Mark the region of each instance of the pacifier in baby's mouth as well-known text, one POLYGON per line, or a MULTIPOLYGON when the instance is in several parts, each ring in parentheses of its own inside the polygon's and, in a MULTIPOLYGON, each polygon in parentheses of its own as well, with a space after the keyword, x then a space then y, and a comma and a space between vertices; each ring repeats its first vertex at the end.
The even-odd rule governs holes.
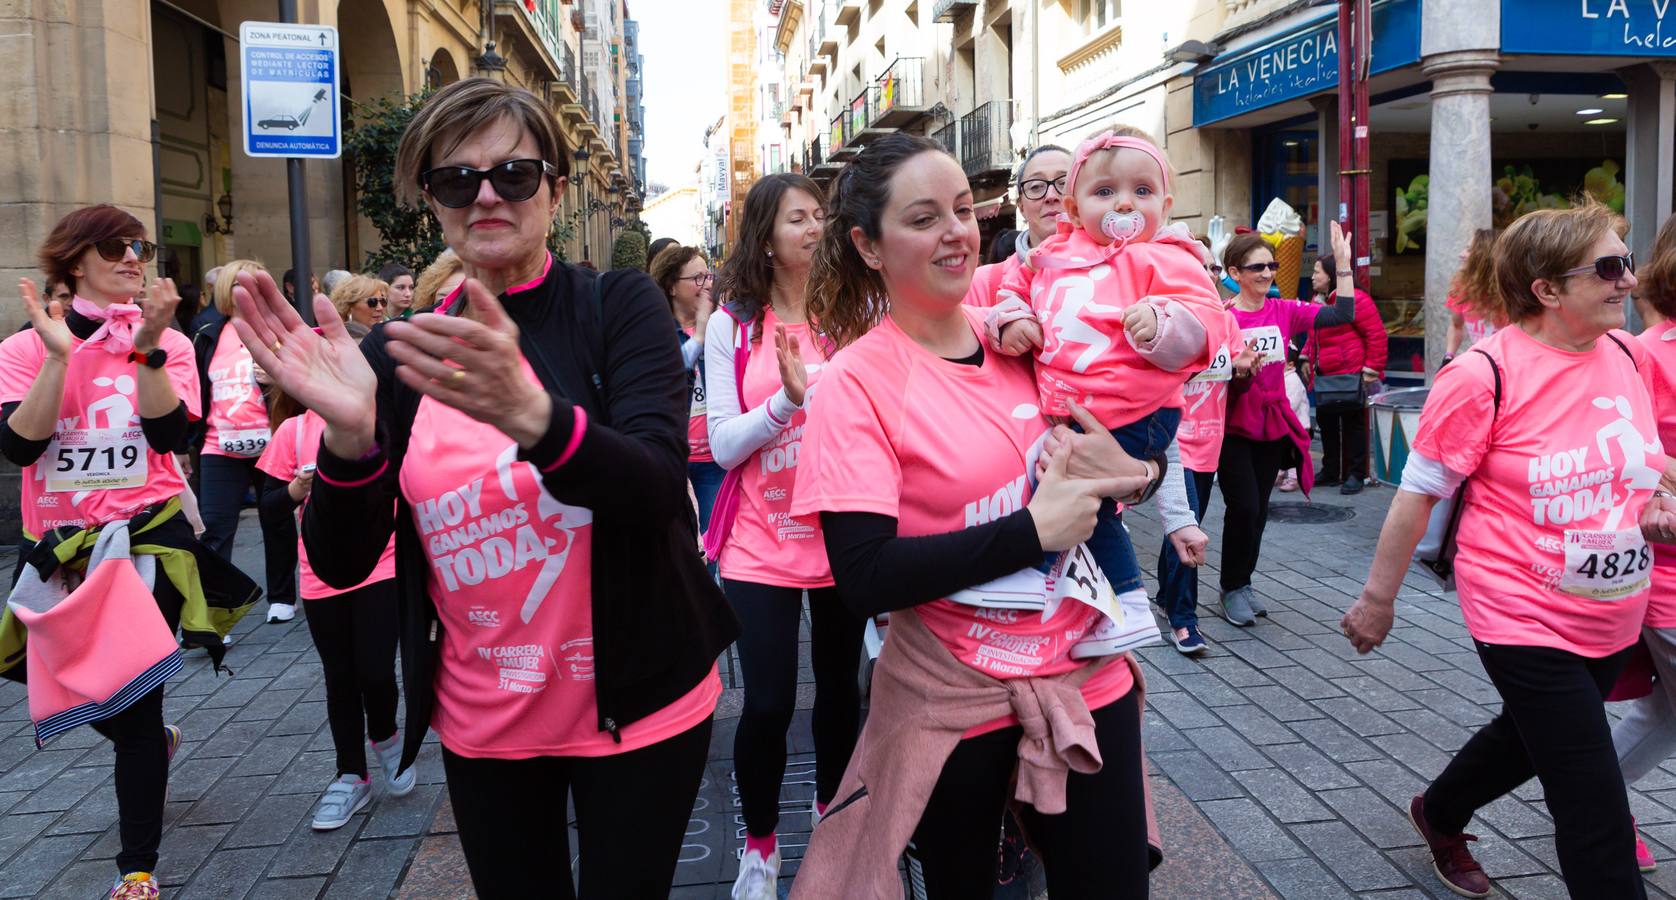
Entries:
POLYGON ((1128 212, 1108 211, 1101 220, 1101 229, 1103 233, 1118 242, 1124 244, 1136 238, 1144 231, 1145 217, 1137 212, 1128 212))

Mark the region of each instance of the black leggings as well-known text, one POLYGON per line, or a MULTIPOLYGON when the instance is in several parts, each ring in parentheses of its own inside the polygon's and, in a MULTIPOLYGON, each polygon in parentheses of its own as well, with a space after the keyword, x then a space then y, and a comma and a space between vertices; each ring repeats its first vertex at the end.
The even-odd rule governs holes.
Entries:
POLYGON ((1631 814, 1603 702, 1631 654, 1630 649, 1596 660, 1553 648, 1475 643, 1486 671, 1504 701, 1501 713, 1472 736, 1425 793, 1424 811, 1429 824, 1444 835, 1463 832, 1475 811, 1510 792, 1533 776, 1539 778, 1555 828, 1555 843, 1563 878, 1573 896, 1645 898, 1645 888, 1636 864, 1631 814))
POLYGON ((1268 517, 1270 497, 1279 472, 1297 463, 1297 447, 1289 440, 1255 441, 1230 434, 1225 437, 1220 457, 1217 478, 1225 503, 1220 586, 1224 593, 1249 585, 1258 560, 1263 533, 1268 517))
MULTIPOLYGON (((199 477, 202 488, 199 497, 200 508, 205 527, 202 543, 224 559, 231 561, 241 508, 247 489, 254 487, 260 492, 264 474, 255 468, 257 460, 210 454, 201 456, 199 477)), ((258 512, 263 541, 267 599, 270 603, 292 604, 296 602, 296 578, 298 535, 295 521, 290 512, 265 511, 259 508, 258 512)))
MULTIPOLYGON (((748 833, 762 838, 775 833, 779 815, 779 794, 786 764, 786 737, 795 711, 802 590, 723 579, 723 589, 742 626, 737 645, 745 692, 741 718, 735 734, 734 754, 740 800, 748 833)), ((815 687, 812 727, 816 756, 816 798, 824 804, 832 800, 857 740, 860 714, 859 667, 866 620, 843 605, 835 588, 809 589, 811 653, 815 687)))
MULTIPOLYGON (((1093 712, 1102 767, 1096 774, 1070 773, 1066 782, 1067 808, 1063 814, 1045 815, 1025 806, 1019 819, 1043 861, 1049 895, 1056 900, 1088 898, 1146 898, 1150 865, 1137 692, 1132 690, 1124 697, 1093 712)), ((989 897, 994 893, 1002 813, 1010 795, 1022 729, 1017 725, 961 741, 947 760, 911 841, 909 878, 917 890, 921 877, 927 899, 989 897)))
POLYGON ((608 757, 542 757, 518 760, 467 758, 442 749, 449 795, 474 889, 482 900, 509 898, 574 898, 570 868, 571 853, 565 816, 567 791, 574 805, 580 844, 580 897, 668 897, 680 851, 707 760, 713 720, 708 718, 686 732, 641 749, 608 757))
MULTIPOLYGON (((95 731, 112 742, 115 755, 113 776, 118 808, 121 849, 115 860, 122 874, 154 871, 158 863, 168 776, 169 762, 163 715, 163 686, 159 686, 114 717, 91 723, 95 731)), ((178 627, 184 600, 159 567, 154 594, 172 634, 178 627)))
POLYGON ((366 778, 368 771, 364 739, 369 736, 382 743, 396 733, 397 686, 394 672, 398 624, 396 581, 387 579, 338 595, 321 599, 305 598, 303 602, 308 626, 323 666, 328 719, 336 750, 338 775, 353 774, 366 778))

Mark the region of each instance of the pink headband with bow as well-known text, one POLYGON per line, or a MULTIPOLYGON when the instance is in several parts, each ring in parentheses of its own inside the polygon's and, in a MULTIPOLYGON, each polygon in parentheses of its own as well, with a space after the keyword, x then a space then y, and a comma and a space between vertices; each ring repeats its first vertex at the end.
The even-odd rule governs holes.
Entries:
POLYGON ((1168 166, 1160 150, 1151 142, 1133 137, 1119 136, 1108 130, 1095 137, 1081 142, 1076 149, 1073 163, 1069 171, 1066 184, 1067 193, 1074 191, 1077 178, 1081 168, 1093 152, 1109 149, 1124 148, 1134 149, 1145 153, 1158 164, 1162 179, 1162 191, 1169 193, 1169 181, 1168 166))

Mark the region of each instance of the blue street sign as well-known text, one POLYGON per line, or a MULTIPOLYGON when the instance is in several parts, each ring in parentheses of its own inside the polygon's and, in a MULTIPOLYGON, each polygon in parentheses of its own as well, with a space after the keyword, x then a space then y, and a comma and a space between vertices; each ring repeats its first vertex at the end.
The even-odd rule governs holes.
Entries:
POLYGON ((339 41, 334 27, 245 21, 241 27, 241 76, 244 100, 244 150, 251 157, 338 158, 341 154, 341 124, 339 110, 339 41))
POLYGON ((1671 0, 1501 0, 1501 42, 1504 53, 1517 53, 1676 58, 1676 17, 1671 0))
MULTIPOLYGON (((1295 30, 1256 47, 1240 49, 1220 57, 1199 68, 1194 75, 1193 125, 1198 127, 1283 102, 1319 94, 1338 87, 1337 11, 1312 20, 1295 30)), ((1416 63, 1420 57, 1420 0, 1378 0, 1372 4, 1373 54, 1371 72, 1377 74, 1416 63)))

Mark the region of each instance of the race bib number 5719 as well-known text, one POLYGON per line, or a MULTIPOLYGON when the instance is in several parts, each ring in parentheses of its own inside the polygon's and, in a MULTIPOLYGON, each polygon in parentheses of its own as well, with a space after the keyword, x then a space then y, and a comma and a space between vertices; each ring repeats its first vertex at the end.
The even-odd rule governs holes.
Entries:
POLYGON ((146 483, 148 471, 144 433, 139 427, 126 428, 83 429, 60 432, 55 436, 38 465, 46 466, 45 490, 52 493, 121 489, 139 487, 146 483))

